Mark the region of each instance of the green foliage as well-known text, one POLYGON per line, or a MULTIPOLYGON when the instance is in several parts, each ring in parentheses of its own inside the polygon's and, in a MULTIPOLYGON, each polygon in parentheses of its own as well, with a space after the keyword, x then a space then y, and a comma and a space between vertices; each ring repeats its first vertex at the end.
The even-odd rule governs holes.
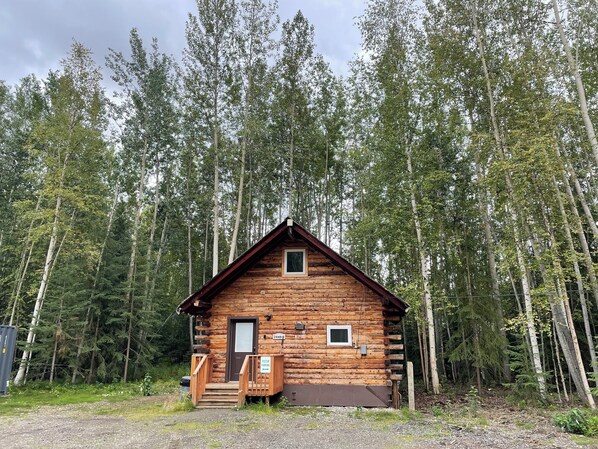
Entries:
POLYGON ((555 425, 556 425, 566 432, 585 435, 588 430, 588 420, 589 416, 587 411, 579 409, 572 409, 567 412, 555 415, 554 419, 555 425))
POLYGON ((190 367, 189 363, 175 363, 163 362, 153 366, 149 368, 148 372, 151 377, 154 381, 160 380, 167 381, 179 381, 182 376, 190 375, 189 374, 190 367))
POLYGON ((90 403, 102 401, 121 401, 133 398, 138 395, 137 386, 130 384, 124 384, 119 383, 113 384, 76 385, 66 384, 50 384, 46 382, 28 382, 24 387, 12 387, 9 396, 0 397, 0 414, 15 414, 29 411, 39 406, 76 404, 81 403, 90 403))
POLYGON ((259 400, 258 402, 246 403, 243 408, 251 412, 260 414, 264 414, 268 415, 277 414, 280 412, 280 408, 275 407, 271 405, 266 404, 263 400, 259 400))
POLYGON ((280 395, 273 404, 266 404, 261 398, 256 402, 246 402, 243 408, 256 413, 265 414, 276 414, 285 409, 289 406, 289 401, 284 395, 280 395))
POLYGON ((284 409, 290 406, 290 402, 286 396, 281 395, 274 405, 276 407, 280 409, 284 409))
POLYGON ((582 409, 575 408, 566 412, 554 415, 554 424, 566 432, 592 437, 598 436, 598 415, 594 414, 582 409))
MULTIPOLYGON (((19 325, 19 356, 35 304, 43 305, 28 366, 29 378, 87 383, 120 381, 124 377, 140 382, 143 375, 176 381, 188 371, 192 346, 187 317, 172 314, 180 301, 209 280, 213 239, 213 199, 217 197, 222 225, 215 258, 226 261, 243 174, 238 255, 283 219, 292 201, 292 217, 412 306, 403 323, 407 354, 421 379, 428 321, 424 309, 424 276, 432 298, 440 376, 446 384, 469 385, 477 376, 487 385, 508 384, 513 402, 523 408, 538 401, 541 374, 554 385, 560 348, 552 348, 552 324, 559 304, 571 304, 582 360, 560 359, 565 378, 584 379, 579 366, 589 363, 595 306, 583 312, 581 291, 594 292, 596 197, 596 168, 579 115, 579 103, 549 7, 539 2, 478 2, 473 9, 454 1, 371 0, 358 22, 364 45, 343 80, 314 45, 316 30, 301 11, 279 27, 276 3, 257 0, 201 0, 186 24, 187 45, 179 68, 174 57, 161 52, 156 39, 144 44, 141 30, 131 29, 128 44, 109 51, 106 63, 116 87, 108 96, 90 50, 75 42, 58 70, 41 80, 30 75, 12 87, 0 81, 0 306, 4 321, 19 325), (535 367, 530 355, 531 327, 538 337, 542 367, 535 367), (45 293, 40 286, 47 256, 52 263, 45 293), (531 298, 522 296, 525 279, 531 284, 531 298), (220 177, 219 191, 214 195, 214 174, 220 177), (55 254, 47 254, 51 240, 57 244, 55 254)), ((589 99, 595 99, 598 88, 595 16, 584 2, 570 2, 564 30, 576 52, 589 99)), ((573 334, 566 329, 564 348, 573 347, 573 334)), ((597 117, 595 103, 589 100, 591 121, 597 117)))
MULTIPOLYGON (((0 415, 5 414, 10 415, 28 412, 40 406, 48 406, 102 402, 119 402, 138 397, 140 392, 139 385, 135 383, 128 383, 124 384, 120 382, 105 384, 81 384, 37 382, 33 381, 21 387, 12 386, 8 396, 0 396, 0 415)), ((178 379, 176 382, 172 381, 158 381, 153 384, 152 389, 154 395, 171 395, 178 392, 178 379)))
POLYGON ((511 371, 514 377, 514 382, 503 384, 510 389, 515 402, 521 402, 526 403, 530 401, 537 401, 541 399, 538 393, 538 388, 537 377, 534 372, 529 359, 529 351, 523 337, 518 336, 519 344, 509 347, 508 351, 511 371))
POLYGON ((153 393, 153 388, 152 377, 148 374, 146 374, 141 382, 140 386, 139 387, 140 391, 143 396, 151 396, 153 393))
POLYGON ((442 416, 444 413, 444 411, 442 407, 435 405, 431 407, 431 411, 433 415, 433 416, 438 417, 442 416))
POLYGON ((592 437, 594 437, 598 436, 598 416, 594 414, 591 414, 593 415, 588 416, 586 427, 585 436, 592 437))
POLYGON ((411 412, 408 409, 404 408, 399 410, 367 410, 359 409, 349 414, 352 418, 370 421, 387 423, 398 422, 403 422, 413 420, 419 418, 419 414, 411 412))
POLYGON ((170 403, 165 403, 165 408, 169 411, 174 413, 181 412, 190 412, 195 410, 195 407, 192 402, 190 398, 185 398, 176 402, 170 403))
POLYGON ((466 396, 468 413, 469 413, 470 417, 477 418, 480 406, 480 400, 477 388, 475 386, 471 386, 466 396))

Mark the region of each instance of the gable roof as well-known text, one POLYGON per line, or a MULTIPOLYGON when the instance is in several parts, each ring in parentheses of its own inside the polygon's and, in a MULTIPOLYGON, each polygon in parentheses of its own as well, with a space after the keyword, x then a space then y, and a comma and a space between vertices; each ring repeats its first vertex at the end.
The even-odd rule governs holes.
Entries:
POLYGON ((322 242, 305 229, 290 218, 287 218, 259 241, 199 289, 184 300, 177 308, 177 313, 183 312, 190 314, 195 314, 208 304, 211 299, 243 274, 256 262, 288 236, 301 239, 313 249, 320 252, 350 275, 384 299, 386 299, 398 309, 400 315, 404 315, 410 306, 400 299, 322 242))

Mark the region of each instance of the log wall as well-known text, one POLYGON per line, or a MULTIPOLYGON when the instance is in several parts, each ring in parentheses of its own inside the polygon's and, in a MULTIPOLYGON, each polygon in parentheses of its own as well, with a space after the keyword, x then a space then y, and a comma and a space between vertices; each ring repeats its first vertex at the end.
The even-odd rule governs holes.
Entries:
POLYGON ((402 354, 391 361, 389 355, 396 352, 400 343, 397 328, 389 328, 389 319, 394 319, 393 312, 385 308, 382 299, 320 253, 309 248, 302 242, 287 242, 278 246, 213 299, 209 313, 197 320, 206 335, 196 336, 206 345, 204 350, 214 355, 212 382, 224 382, 226 370, 227 328, 229 317, 258 317, 258 354, 284 354, 285 384, 338 384, 383 385, 402 368, 402 354), (307 248, 308 276, 283 276, 282 269, 284 248, 307 248), (327 325, 352 325, 352 339, 357 348, 327 346, 327 325), (285 333, 285 341, 273 340, 274 333, 285 333), (359 345, 367 345, 367 356, 361 356, 359 345), (305 331, 295 330, 295 323, 305 324, 305 331), (264 317, 269 314, 273 315, 270 321, 264 317))

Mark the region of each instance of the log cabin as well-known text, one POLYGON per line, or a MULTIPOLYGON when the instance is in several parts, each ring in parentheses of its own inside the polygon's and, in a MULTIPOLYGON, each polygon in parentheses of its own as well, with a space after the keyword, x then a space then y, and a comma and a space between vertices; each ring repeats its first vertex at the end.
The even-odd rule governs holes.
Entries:
POLYGON ((279 225, 179 305, 177 312, 195 316, 195 343, 191 366, 190 390, 193 403, 198 407, 229 407, 243 404, 247 397, 261 397, 268 402, 271 396, 282 393, 292 405, 304 405, 386 407, 399 405, 398 383, 402 380, 404 355, 401 320, 409 308, 407 304, 349 262, 288 217, 279 225))

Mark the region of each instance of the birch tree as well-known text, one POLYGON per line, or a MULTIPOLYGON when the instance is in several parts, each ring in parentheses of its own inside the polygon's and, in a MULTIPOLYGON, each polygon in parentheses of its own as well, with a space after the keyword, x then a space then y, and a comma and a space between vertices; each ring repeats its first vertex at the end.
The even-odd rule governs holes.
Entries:
POLYGON ((301 220, 296 214, 296 168, 294 164, 296 156, 296 147, 306 136, 302 134, 301 119, 307 115, 307 69, 313 56, 314 46, 314 28, 299 10, 292 20, 285 21, 282 26, 281 47, 281 53, 277 63, 276 71, 279 76, 279 83, 277 87, 277 104, 281 129, 284 136, 282 140, 287 152, 287 172, 286 183, 288 216, 301 220))
POLYGON ((50 221, 46 224, 49 230, 45 258, 26 341, 18 371, 15 377, 15 384, 19 385, 25 382, 27 369, 49 284, 52 268, 57 262, 57 245, 61 237, 65 232, 65 209, 81 207, 84 203, 83 193, 77 188, 79 176, 98 168, 97 160, 105 149, 102 134, 105 125, 103 92, 100 86, 101 78, 99 70, 94 63, 90 51, 76 41, 72 46, 69 54, 62 62, 62 72, 52 76, 49 93, 50 103, 50 110, 47 118, 34 129, 31 144, 32 153, 39 156, 46 172, 43 184, 46 207, 51 208, 50 221))
POLYGON ((255 140, 256 128, 256 97, 261 91, 255 87, 264 77, 264 72, 268 70, 267 65, 274 46, 272 34, 277 25, 278 19, 276 13, 277 3, 264 4, 261 0, 246 0, 241 3, 240 16, 241 20, 239 42, 240 69, 242 76, 242 114, 240 171, 235 216, 228 260, 229 264, 233 261, 236 255, 238 244, 238 237, 241 219, 245 181, 246 161, 247 151, 255 140))
MULTIPOLYGON (((197 0, 197 16, 189 14, 186 26, 186 34, 187 46, 184 51, 185 84, 193 109, 190 113, 197 124, 205 130, 204 138, 210 141, 213 158, 213 178, 212 277, 219 273, 220 206, 219 181, 220 171, 219 160, 225 123, 224 118, 230 107, 229 99, 237 83, 237 73, 233 66, 237 23, 237 6, 233 0, 197 0)), ((204 143, 194 142, 198 149, 202 147, 204 143)))
POLYGON ((571 46, 561 19, 561 14, 557 0, 552 0, 552 7, 554 15, 555 23, 566 57, 570 75, 574 80, 578 98, 580 110, 590 146, 597 166, 598 166, 598 142, 592 120, 590 119, 588 104, 584 85, 578 65, 578 62, 574 56, 571 46))

